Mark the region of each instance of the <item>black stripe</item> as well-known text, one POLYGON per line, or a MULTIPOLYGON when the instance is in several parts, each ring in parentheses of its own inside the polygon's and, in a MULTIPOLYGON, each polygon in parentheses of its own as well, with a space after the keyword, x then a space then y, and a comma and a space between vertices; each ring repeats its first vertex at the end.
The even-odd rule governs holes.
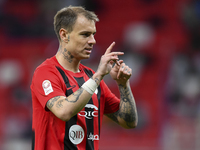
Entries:
POLYGON ((100 111, 101 107, 100 109, 100 101, 101 93, 101 89, 99 85, 98 87, 98 91, 97 95, 98 101, 98 107, 99 105, 98 110, 98 121, 99 135, 100 138, 100 119, 101 121, 100 116, 101 116, 100 111))
POLYGON ((93 72, 92 71, 85 68, 84 71, 87 75, 90 79, 93 75, 93 72))
MULTIPOLYGON (((99 104, 98 107, 98 121, 99 133, 99 137, 100 135, 100 119, 101 121, 100 116, 100 101, 101 93, 101 89, 99 85, 98 88, 98 94, 97 92, 98 104, 99 104)), ((90 79, 93 75, 93 72, 92 71, 85 68, 84 71, 87 75, 90 79)))
MULTIPOLYGON (((66 121, 65 130, 64 145, 64 150, 78 150, 77 146, 72 143, 69 138, 69 128, 73 125, 77 123, 77 115, 73 116, 67 123, 66 121)), ((69 82, 68 77, 67 77, 62 69, 56 66, 56 67, 60 73, 63 78, 64 81, 67 88, 71 87, 70 83, 69 82)), ((72 89, 68 89, 70 90, 66 90, 66 96, 68 96, 72 94, 73 93, 72 89)))
POLYGON ((69 130, 71 126, 76 124, 77 120, 77 115, 75 115, 75 116, 71 118, 67 123, 66 121, 65 130, 64 145, 64 150, 78 150, 77 146, 72 143, 69 138, 69 130))
MULTIPOLYGON (((64 150, 78 150, 77 146, 72 143, 71 142, 69 138, 69 128, 73 125, 77 123, 77 115, 73 116, 68 122, 66 122, 65 130, 64 145, 64 150)), ((87 135, 85 136, 89 136, 91 132, 91 134, 94 135, 94 129, 93 118, 91 119, 87 119, 86 117, 87 134, 87 135)), ((64 81, 67 88, 72 87, 69 82, 68 77, 67 77, 62 69, 58 67, 56 67, 57 69, 60 73, 64 81)), ((98 119, 99 135, 100 137, 100 102, 101 90, 99 85, 98 89, 98 93, 97 95, 99 107, 98 108, 98 119)), ((86 150, 93 150, 94 148, 94 144, 92 140, 86 140, 86 150)), ((75 78, 80 87, 85 82, 83 78, 83 77, 79 78, 75 78)), ((93 75, 92 70, 84 69, 84 71, 90 79, 93 75)), ((70 89, 66 91, 66 96, 68 96, 74 92, 72 91, 74 90, 70 89)), ((91 111, 91 108, 86 108, 85 106, 85 111, 87 112, 91 111)), ((88 103, 89 104, 93 104, 93 102, 92 97, 88 103)))
POLYGON ((36 131, 32 130, 32 150, 34 150, 35 144, 35 132, 36 131))
MULTIPOLYGON (((56 67, 60 73, 63 78, 64 81, 67 88, 70 88, 71 86, 69 82, 69 80, 65 73, 64 72, 60 67, 56 66, 56 67)), ((67 95, 65 96, 68 96, 74 92, 72 91, 74 90, 70 89, 68 90, 67 90, 65 94, 67 95)))
MULTIPOLYGON (((94 121, 92 116, 91 119, 89 119, 85 118, 87 130, 86 138, 86 150, 92 150, 94 149, 94 145, 93 140, 88 140, 87 138, 88 138, 87 136, 91 134, 94 135, 94 121)), ((84 80, 83 77, 79 78, 76 78, 74 77, 79 84, 79 86, 83 86, 81 85, 86 82, 84 80)), ((90 113, 94 110, 93 109, 85 107, 85 112, 90 113)), ((92 98, 91 98, 88 103, 89 104, 93 104, 93 102, 92 98)))

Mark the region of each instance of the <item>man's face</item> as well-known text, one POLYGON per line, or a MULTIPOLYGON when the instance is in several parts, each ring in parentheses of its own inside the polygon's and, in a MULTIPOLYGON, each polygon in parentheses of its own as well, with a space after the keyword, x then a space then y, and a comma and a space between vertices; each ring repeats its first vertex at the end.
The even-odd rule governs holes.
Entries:
POLYGON ((72 54, 74 58, 78 60, 85 59, 89 58, 92 50, 93 46, 96 42, 94 38, 94 35, 96 32, 95 22, 84 17, 85 16, 79 15, 81 16, 78 16, 77 20, 73 28, 73 30, 70 34, 69 32, 69 41, 66 48, 69 52, 70 50, 71 56, 72 54))

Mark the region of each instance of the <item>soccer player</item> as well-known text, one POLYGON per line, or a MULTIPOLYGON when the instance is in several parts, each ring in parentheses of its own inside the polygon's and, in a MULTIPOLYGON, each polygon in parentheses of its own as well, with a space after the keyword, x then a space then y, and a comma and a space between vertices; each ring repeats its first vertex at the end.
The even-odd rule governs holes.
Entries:
POLYGON ((57 53, 52 57, 47 59, 40 65, 36 69, 33 76, 31 87, 32 95, 33 117, 32 125, 33 133, 33 150, 98 150, 99 146, 99 139, 102 120, 104 114, 120 125, 125 128, 132 128, 136 127, 138 120, 135 101, 130 86, 129 79, 132 73, 132 69, 127 66, 123 61, 118 59, 118 56, 125 54, 122 52, 111 52, 115 44, 114 42, 108 47, 101 59, 96 72, 80 63, 82 59, 89 59, 93 46, 96 42, 94 36, 96 32, 95 23, 99 20, 94 12, 88 11, 81 7, 69 6, 58 11, 54 18, 54 28, 59 41, 59 47, 57 53), (103 76, 110 74, 117 84, 120 92, 120 99, 115 96, 109 89, 103 80, 103 76))

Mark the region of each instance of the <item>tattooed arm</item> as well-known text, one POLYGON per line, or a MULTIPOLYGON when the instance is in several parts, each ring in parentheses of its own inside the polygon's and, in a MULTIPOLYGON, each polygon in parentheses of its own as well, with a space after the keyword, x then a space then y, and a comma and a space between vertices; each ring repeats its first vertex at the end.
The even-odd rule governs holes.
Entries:
POLYGON ((128 82, 126 86, 120 85, 119 84, 120 97, 120 101, 119 110, 116 112, 111 114, 107 114, 107 116, 116 122, 120 125, 125 128, 135 128, 137 125, 138 119, 137 115, 137 111, 135 101, 133 96, 132 93, 129 83, 128 82))
POLYGON ((87 92, 87 91, 80 87, 78 90, 69 96, 68 97, 62 96, 57 96, 52 98, 47 102, 46 107, 52 112, 59 118, 64 121, 67 121, 76 114, 80 111, 82 110, 82 109, 87 103, 90 99, 92 95, 87 92))
MULTIPOLYGON (((57 96, 52 98, 46 103, 46 107, 52 112, 59 118, 64 121, 68 121, 68 120, 79 112, 81 111, 91 98, 92 96, 92 94, 91 94, 83 88, 81 86, 78 90, 67 97, 63 96, 57 96)), ((97 83, 95 84, 99 85, 101 80, 102 80, 102 76, 100 74, 96 73, 92 76, 92 79, 97 83)))
POLYGON ((116 112, 111 114, 107 114, 107 116, 116 122, 120 125, 125 128, 135 128, 137 125, 138 119, 136 106, 134 97, 133 96, 130 86, 129 79, 132 73, 132 69, 125 65, 122 60, 119 61, 120 65, 120 66, 115 65, 112 69, 110 73, 111 77, 117 82, 119 88, 120 94, 120 101, 119 110, 116 112))

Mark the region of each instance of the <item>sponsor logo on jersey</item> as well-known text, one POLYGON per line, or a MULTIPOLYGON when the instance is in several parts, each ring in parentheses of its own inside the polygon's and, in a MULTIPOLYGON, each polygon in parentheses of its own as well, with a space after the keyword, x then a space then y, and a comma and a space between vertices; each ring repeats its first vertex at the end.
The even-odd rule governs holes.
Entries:
POLYGON ((45 95, 47 95, 52 92, 53 92, 53 89, 50 81, 48 80, 44 80, 42 84, 42 85, 45 95))
POLYGON ((94 117, 98 117, 98 109, 95 105, 91 104, 87 104, 86 103, 85 108, 90 108, 84 111, 81 111, 77 114, 80 116, 82 116, 88 119, 92 119, 94 117))
POLYGON ((98 134, 94 135, 95 134, 90 133, 89 137, 88 135, 88 140, 90 140, 94 141, 95 140, 99 140, 99 135, 98 134))
POLYGON ((83 128, 79 125, 74 125, 70 127, 69 132, 69 138, 72 143, 77 145, 78 144, 82 142, 84 138, 84 132, 83 128))

